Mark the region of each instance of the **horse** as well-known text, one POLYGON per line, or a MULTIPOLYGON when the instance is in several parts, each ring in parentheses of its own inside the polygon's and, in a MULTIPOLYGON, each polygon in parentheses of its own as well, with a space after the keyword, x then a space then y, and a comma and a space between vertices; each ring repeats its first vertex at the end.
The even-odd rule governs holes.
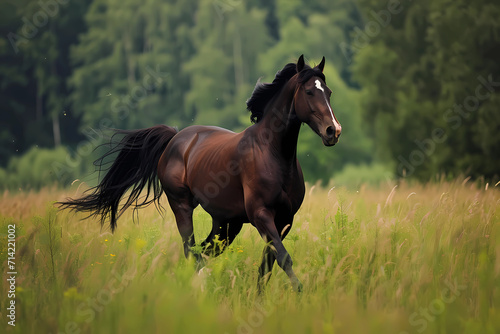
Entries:
POLYGON ((271 84, 258 81, 252 94, 246 103, 253 124, 240 133, 217 127, 196 125, 190 126, 180 131, 172 127, 161 125, 139 130, 117 130, 124 137, 94 163, 102 170, 106 158, 113 154, 117 156, 98 185, 86 191, 83 197, 59 202, 60 207, 89 213, 89 216, 100 216, 102 226, 109 215, 111 231, 115 232, 118 217, 130 206, 140 207, 155 203, 158 208, 160 196, 165 192, 182 240, 185 257, 195 256, 198 271, 202 267, 206 256, 218 256, 232 243, 244 224, 251 223, 266 242, 258 272, 258 292, 268 282, 275 261, 288 276, 295 291, 302 291, 302 285, 292 268, 293 262, 282 242, 290 230, 294 216, 302 204, 305 192, 304 178, 297 156, 297 141, 301 126, 304 122, 320 137, 325 146, 333 146, 338 142, 342 129, 333 112, 330 103, 331 91, 326 84, 324 74, 325 56, 315 68, 306 65, 302 54, 296 63, 290 63, 277 73, 271 84), (212 218, 212 231, 201 244, 203 251, 192 250, 196 243, 193 231, 193 211, 199 204, 212 218), (120 200, 130 188, 131 192, 120 209, 120 200), (139 197, 144 188, 148 190, 145 196, 139 197))

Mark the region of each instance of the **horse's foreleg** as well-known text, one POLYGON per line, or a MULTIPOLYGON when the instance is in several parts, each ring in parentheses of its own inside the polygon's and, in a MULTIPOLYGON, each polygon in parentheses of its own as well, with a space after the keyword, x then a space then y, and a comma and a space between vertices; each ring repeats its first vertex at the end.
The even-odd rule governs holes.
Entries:
MULTIPOLYGON (((302 289, 302 285, 292 269, 293 262, 289 254, 283 245, 282 240, 275 224, 275 214, 267 209, 263 208, 256 210, 252 217, 252 221, 265 241, 270 243, 268 247, 270 247, 270 252, 273 254, 277 261, 279 266, 283 269, 290 279, 294 290, 300 292, 302 289)), ((268 274, 265 271, 265 267, 270 263, 266 264, 262 263, 261 268, 264 267, 262 273, 268 274)), ((273 259, 268 257, 263 259, 263 261, 271 261, 273 259)), ((259 275, 259 280, 264 278, 259 275)), ((268 269, 272 269, 272 266, 268 269)))
MULTIPOLYGON (((276 259, 275 253, 273 252, 271 246, 271 242, 265 246, 262 258, 262 262, 259 268, 259 272, 258 287, 259 294, 263 292, 263 289, 269 280, 271 276, 273 266, 276 259)), ((278 230, 282 229, 281 240, 283 240, 290 230, 291 222, 293 221, 293 217, 288 220, 283 222, 283 224, 278 224, 279 226, 278 230)))

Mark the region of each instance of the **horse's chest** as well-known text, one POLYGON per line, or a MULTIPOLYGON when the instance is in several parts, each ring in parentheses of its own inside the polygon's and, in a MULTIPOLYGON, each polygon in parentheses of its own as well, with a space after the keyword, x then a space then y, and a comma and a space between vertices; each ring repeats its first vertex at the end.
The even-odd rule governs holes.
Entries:
POLYGON ((283 189, 280 201, 288 210, 286 210, 294 214, 297 212, 303 202, 304 194, 303 186, 298 185, 294 185, 290 187, 286 187, 283 189))
POLYGON ((280 201, 281 203, 290 213, 295 214, 300 207, 303 201, 305 192, 305 188, 303 179, 298 171, 294 171, 287 175, 282 181, 282 189, 280 201))

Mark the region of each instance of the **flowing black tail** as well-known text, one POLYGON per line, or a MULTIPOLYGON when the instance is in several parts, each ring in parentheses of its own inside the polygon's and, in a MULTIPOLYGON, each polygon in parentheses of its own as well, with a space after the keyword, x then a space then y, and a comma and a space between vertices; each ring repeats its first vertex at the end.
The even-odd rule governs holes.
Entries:
POLYGON ((62 209, 67 208, 78 211, 89 212, 91 216, 101 216, 101 226, 109 214, 110 218, 110 226, 113 233, 116 227, 116 221, 126 208, 132 205, 136 207, 146 206, 154 202, 158 202, 163 191, 157 177, 157 166, 160 158, 168 143, 178 131, 174 128, 162 125, 150 128, 130 131, 120 130, 115 133, 125 135, 118 144, 113 147, 105 154, 94 162, 100 171, 107 170, 103 168, 106 164, 104 160, 112 154, 118 153, 117 157, 107 171, 106 175, 98 185, 88 190, 86 195, 78 199, 71 199, 57 203, 62 209), (120 199, 130 187, 131 191, 125 204, 119 209, 120 199), (146 198, 141 198, 142 202, 139 202, 140 193, 146 186, 147 190, 146 198), (149 199, 151 192, 153 197, 149 199))

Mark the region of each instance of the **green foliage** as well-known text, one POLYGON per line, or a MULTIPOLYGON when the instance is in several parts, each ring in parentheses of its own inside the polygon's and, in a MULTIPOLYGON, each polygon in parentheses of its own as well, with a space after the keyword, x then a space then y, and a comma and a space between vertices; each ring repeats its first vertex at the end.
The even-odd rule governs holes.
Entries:
POLYGON ((374 163, 372 164, 362 164, 358 165, 348 164, 339 172, 335 174, 333 178, 330 182, 330 185, 339 186, 344 186, 350 189, 359 189, 362 185, 366 184, 374 186, 393 182, 394 176, 390 169, 383 165, 378 163, 374 163))
MULTIPOLYGON (((500 24, 495 18, 500 15, 500 8, 495 0, 487 0, 472 3, 465 1, 424 1, 400 3, 396 14, 389 15, 387 26, 378 25, 379 32, 363 34, 353 30, 353 34, 366 43, 352 44, 356 51, 352 68, 355 78, 363 88, 363 113, 376 144, 377 156, 380 160, 395 162, 395 170, 399 177, 414 176, 425 180, 442 173, 457 175, 465 173, 477 177, 483 175, 492 179, 499 173, 500 155, 499 137, 500 123, 498 108, 500 101, 498 82, 500 75, 500 67, 498 63, 500 24)), ((388 11, 387 4, 369 0, 363 0, 358 4, 365 17, 365 23, 359 27, 365 31, 375 23, 374 12, 388 11)))
POLYGON ((2 1, 0 5, 2 38, 0 42, 0 56, 2 60, 0 67, 0 96, 5 103, 2 112, 2 127, 0 131, 0 164, 4 166, 11 157, 28 151, 32 146, 47 147, 57 146, 64 142, 74 141, 81 138, 75 130, 75 125, 78 121, 70 110, 69 91, 66 81, 71 72, 68 48, 77 41, 77 35, 85 29, 83 18, 88 2, 69 2, 22 0, 20 1, 2 1))
MULTIPOLYGON (((73 170, 85 170, 91 154, 80 155, 79 146, 89 133, 107 128, 142 128, 164 123, 181 128, 194 124, 219 125, 239 132, 250 124, 244 104, 259 77, 269 82, 277 71, 303 53, 313 65, 325 55, 327 84, 333 89, 332 104, 344 131, 336 148, 324 148, 317 137, 305 126, 299 139, 299 156, 307 181, 328 180, 347 165, 379 163, 392 167, 398 177, 416 177, 422 180, 445 174, 451 177, 461 174, 494 178, 500 164, 499 68, 498 61, 500 34, 500 6, 493 0, 475 2, 455 1, 384 2, 368 0, 303 1, 299 0, 245 1, 103 0, 59 2, 30 0, 0 2, 0 29, 4 38, 0 40, 0 96, 4 102, 0 135, 0 176, 3 187, 19 187, 18 172, 10 167, 34 146, 45 148, 66 146, 77 163, 69 169, 64 164, 58 181, 66 184, 74 179, 73 170), (56 4, 47 10, 46 3, 56 4)), ((39 187, 43 183, 29 182, 30 187, 39 187)), ((54 182, 47 176, 45 185, 54 182)))
MULTIPOLYGON (((60 11, 50 19, 50 29, 40 28, 36 36, 23 46, 12 64, 16 66, 21 59, 29 60, 30 72, 21 70, 22 76, 13 75, 3 86, 36 83, 28 93, 37 102, 35 106, 9 106, 10 110, 26 117, 26 124, 32 131, 24 130, 22 143, 18 143, 16 126, 24 129, 24 124, 17 126, 18 117, 6 121, 10 125, 0 132, 4 157, 13 159, 11 165, 0 172, 5 187, 17 187, 26 171, 18 172, 14 166, 19 162, 13 157, 13 147, 26 154, 28 146, 51 147, 61 141, 69 147, 72 159, 71 167, 63 161, 58 167, 58 182, 66 184, 83 175, 75 175, 76 170, 85 172, 90 169, 90 154, 82 153, 82 147, 98 145, 100 134, 105 128, 142 128, 163 123, 181 128, 194 124, 217 125, 239 131, 251 124, 244 104, 258 79, 272 80, 274 73, 301 54, 317 59, 324 55, 327 59, 326 75, 334 92, 332 103, 344 128, 342 144, 333 149, 325 149, 318 138, 308 130, 301 133, 299 152, 308 181, 329 178, 346 163, 370 162, 371 158, 370 142, 361 129, 359 92, 348 86, 347 64, 342 56, 339 43, 350 39, 345 32, 355 26, 357 9, 348 1, 340 0, 331 5, 324 1, 316 1, 305 6, 301 2, 263 1, 242 2, 166 1, 151 0, 140 3, 134 0, 94 0, 85 5, 70 3, 59 7, 60 11), (35 118, 25 110, 38 110, 35 118), (58 64, 63 64, 64 71, 59 71, 58 64), (75 134, 84 133, 86 140, 75 134), (36 61, 43 57, 44 62, 36 61)), ((7 22, 6 30, 27 15, 29 19, 41 9, 38 2, 26 0, 26 7, 19 6, 15 19, 7 22)), ((23 184, 36 188, 44 184, 30 181, 23 184)), ((10 45, 5 42, 0 49, 8 54, 10 45)), ((13 30, 21 33, 26 29, 22 24, 13 30)), ((11 67, 5 65, 0 72, 7 74, 11 67)), ((50 177, 43 177, 47 185, 55 180, 50 177)), ((30 157, 40 151, 30 151, 30 157)), ((55 158, 56 166, 62 160, 55 158)))
POLYGON ((192 20, 186 13, 191 13, 195 9, 193 1, 169 2, 148 1, 141 3, 134 1, 110 1, 98 0, 92 2, 86 16, 88 31, 80 37, 79 43, 71 49, 71 56, 75 70, 69 81, 73 90, 72 97, 74 112, 82 116, 83 125, 96 127, 104 120, 109 120, 115 128, 140 128, 166 122, 170 118, 174 126, 182 116, 182 92, 175 87, 186 87, 187 78, 182 77, 180 64, 189 53, 191 46, 187 32, 192 20))
POLYGON ((0 189, 37 189, 44 186, 53 184, 66 185, 78 178, 83 174, 82 165, 70 167, 66 161, 73 159, 70 153, 65 147, 60 147, 53 149, 46 149, 34 147, 20 157, 15 157, 11 159, 8 165, 5 169, 0 168, 0 189))

